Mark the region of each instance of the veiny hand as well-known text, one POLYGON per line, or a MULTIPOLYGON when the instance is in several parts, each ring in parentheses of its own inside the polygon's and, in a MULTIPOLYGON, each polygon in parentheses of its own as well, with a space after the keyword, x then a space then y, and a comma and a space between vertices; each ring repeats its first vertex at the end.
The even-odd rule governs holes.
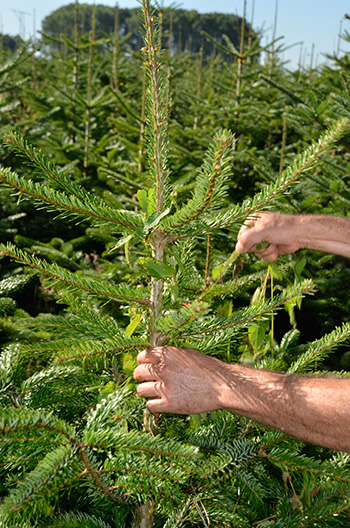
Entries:
POLYGON ((278 256, 293 253, 301 247, 298 238, 298 221, 300 217, 291 215, 272 213, 258 213, 252 218, 248 219, 239 231, 236 249, 238 253, 252 252, 264 261, 269 262, 276 260, 278 256), (261 249, 257 249, 257 245, 262 242, 267 242, 268 246, 261 249))
POLYGON ((226 370, 228 366, 216 359, 205 355, 196 350, 171 347, 155 347, 142 352, 137 356, 138 366, 134 372, 134 377, 137 382, 141 382, 137 389, 137 393, 141 396, 148 399, 148 409, 152 412, 168 412, 180 414, 192 414, 214 410, 222 408, 222 398, 228 383, 228 378, 226 370))

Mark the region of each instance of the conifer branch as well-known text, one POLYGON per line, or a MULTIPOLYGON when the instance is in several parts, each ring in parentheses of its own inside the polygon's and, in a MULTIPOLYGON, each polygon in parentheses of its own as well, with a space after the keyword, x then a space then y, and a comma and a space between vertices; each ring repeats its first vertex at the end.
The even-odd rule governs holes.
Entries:
POLYGON ((187 204, 172 216, 166 217, 162 222, 162 230, 172 240, 174 239, 173 232, 187 226, 200 217, 203 213, 208 211, 222 194, 230 169, 233 140, 234 138, 230 132, 223 130, 216 136, 213 144, 207 153, 202 167, 195 183, 195 189, 192 197, 187 204))
POLYGON ((106 523, 100 518, 94 515, 84 513, 80 512, 65 512, 65 513, 57 515, 50 517, 49 522, 49 528, 111 528, 111 525, 106 523))
MULTIPOLYGON (((231 280, 227 280, 226 282, 218 283, 217 281, 212 284, 209 284, 209 287, 202 292, 201 297, 203 300, 209 303, 213 298, 217 297, 224 298, 233 294, 233 293, 260 281, 265 274, 265 271, 260 271, 246 275, 241 275, 231 280)), ((290 264, 279 266, 283 273, 288 268, 290 268, 290 264)))
POLYGON ((339 327, 335 329, 330 333, 324 336, 320 339, 311 343, 309 343, 308 350, 301 355, 292 365, 289 369, 287 373, 292 374, 310 369, 315 362, 319 362, 333 352, 335 348, 345 341, 350 340, 350 323, 343 323, 342 327, 339 327))
POLYGON ((12 146, 16 152, 17 152, 24 158, 29 161, 30 164, 38 169, 50 179, 59 184, 62 189, 69 194, 72 194, 83 200, 84 200, 89 193, 64 171, 59 171, 56 165, 49 160, 42 152, 31 145, 16 132, 9 132, 4 138, 6 143, 12 146))
POLYGON ((99 381, 97 377, 87 373, 79 366, 53 366, 32 375, 22 385, 21 392, 17 399, 28 405, 28 401, 34 405, 53 406, 65 401, 70 403, 70 407, 81 406, 81 397, 86 400, 86 390, 88 390, 88 394, 92 394, 91 385, 99 381))
POLYGON ((35 429, 45 429, 59 435, 63 436, 68 439, 71 444, 74 445, 76 441, 76 434, 74 428, 66 422, 55 417, 52 412, 48 413, 45 413, 41 411, 34 411, 27 409, 11 409, 2 411, 0 418, 0 434, 7 434, 16 431, 35 429))
POLYGON ((188 464, 192 460, 196 460, 199 454, 198 449, 194 446, 188 445, 172 440, 161 438, 158 436, 153 437, 147 433, 131 430, 127 433, 120 431, 119 427, 112 427, 107 430, 98 429, 95 423, 93 428, 92 426, 84 430, 84 441, 86 446, 93 447, 113 447, 129 451, 135 451, 158 456, 170 456, 176 458, 188 460, 188 464))
POLYGON ((33 199, 41 204, 50 211, 54 211, 59 210, 63 211, 62 215, 66 214, 76 218, 85 218, 109 224, 116 225, 124 229, 129 229, 134 231, 137 227, 142 226, 142 221, 141 216, 136 213, 125 211, 118 211, 99 201, 86 192, 84 197, 81 198, 73 195, 68 195, 65 193, 48 187, 42 184, 36 183, 19 176, 14 172, 4 167, 0 172, 0 181, 17 191, 20 196, 25 195, 33 199))
MULTIPOLYGON (((199 335, 210 334, 225 331, 233 327, 238 328, 242 328, 255 320, 258 320, 271 314, 281 306, 288 302, 305 294, 311 294, 314 290, 314 286, 310 280, 306 280, 299 284, 287 289, 284 293, 274 297, 271 301, 256 305, 252 305, 228 317, 221 317, 209 319, 200 322, 197 326, 193 325, 189 331, 178 334, 176 334, 177 328, 176 321, 171 334, 175 340, 199 335)), ((160 321, 160 326, 163 324, 160 321)), ((168 332, 171 332, 170 327, 168 332)))
POLYGON ((190 507, 192 499, 189 497, 180 510, 173 511, 170 516, 167 520, 163 527, 164 528, 181 528, 182 525, 183 527, 183 522, 186 520, 188 511, 190 507))
POLYGON ((263 303, 249 306, 236 312, 232 315, 228 317, 215 317, 203 319, 200 317, 203 309, 207 309, 205 303, 200 304, 198 309, 196 305, 172 314, 159 320, 157 326, 160 331, 166 335, 169 335, 169 339, 181 339, 187 337, 201 336, 207 334, 212 334, 226 331, 231 328, 244 328, 250 323, 254 322, 271 314, 282 305, 301 295, 314 293, 314 286, 310 280, 305 280, 297 285, 290 287, 283 293, 274 297, 271 301, 267 301, 263 303), (183 328, 191 323, 190 329, 186 332, 179 333, 179 329, 183 328), (196 312, 197 317, 193 318, 194 312, 196 312))
POLYGON ((98 339, 104 342, 113 336, 112 340, 124 336, 124 330, 119 327, 115 318, 102 312, 98 303, 87 298, 83 300, 70 292, 61 290, 58 294, 58 299, 62 304, 70 306, 68 311, 69 317, 59 315, 45 314, 41 314, 34 318, 23 318, 22 323, 24 327, 39 328, 44 328, 55 331, 55 334, 61 334, 65 337, 67 330, 73 336, 78 339, 83 335, 94 339, 98 339))
POLYGON ((218 213, 214 216, 207 215, 200 223, 192 226, 187 226, 186 232, 174 236, 174 239, 180 239, 189 237, 214 231, 214 230, 227 228, 237 223, 241 224, 247 217, 253 215, 267 207, 270 203, 287 190, 290 185, 297 181, 300 176, 314 167, 321 154, 330 149, 339 139, 344 134, 349 130, 350 120, 343 118, 330 127, 321 137, 296 158, 295 162, 289 167, 284 170, 281 176, 277 178, 275 182, 269 185, 251 199, 244 200, 241 205, 222 213, 218 213))
POLYGON ((74 339, 73 337, 69 339, 54 339, 47 343, 40 343, 33 345, 23 345, 21 348, 21 354, 25 357, 30 357, 31 359, 49 354, 52 358, 54 363, 58 365, 71 362, 84 362, 85 367, 92 367, 87 360, 93 360, 99 357, 105 358, 109 356, 121 355, 127 352, 142 351, 147 345, 146 340, 127 338, 122 338, 118 341, 120 346, 115 346, 117 342, 112 343, 102 342, 98 339, 94 341, 85 339, 74 339))
POLYGON ((8 522, 15 515, 26 508, 29 503, 39 497, 42 489, 55 483, 56 480, 62 484, 61 480, 65 481, 68 475, 64 470, 74 454, 74 450, 70 444, 64 446, 60 446, 46 455, 42 461, 40 461, 36 468, 25 477, 18 485, 2 502, 0 508, 0 518, 8 522))
POLYGON ((54 360, 56 364, 61 364, 67 362, 81 361, 95 358, 98 356, 106 357, 112 355, 119 355, 129 352, 137 351, 138 352, 144 349, 148 345, 144 340, 142 343, 133 341, 132 344, 125 344, 115 348, 101 348, 101 343, 89 343, 84 346, 83 342, 77 349, 73 346, 69 346, 69 342, 65 344, 67 345, 59 351, 55 350, 55 358, 54 360))
POLYGON ((81 444, 78 448, 77 452, 85 468, 86 472, 91 478, 95 484, 97 488, 101 491, 102 495, 114 502, 120 503, 131 502, 127 494, 125 494, 125 501, 117 494, 110 490, 110 487, 100 478, 100 474, 98 472, 93 466, 88 457, 85 446, 81 444))
POLYGON ((259 456, 266 458, 277 464, 284 465, 294 471, 305 471, 309 473, 326 477, 330 477, 335 480, 349 484, 350 482, 350 474, 348 470, 339 474, 335 471, 333 472, 318 460, 311 459, 305 455, 296 453, 287 449, 282 450, 278 448, 273 448, 269 453, 263 449, 260 449, 259 456))
POLYGON ((207 303, 194 301, 191 304, 187 303, 178 310, 174 310, 166 315, 158 319, 156 327, 159 332, 166 337, 161 338, 163 346, 167 341, 171 339, 172 332, 179 332, 180 329, 183 329, 192 324, 198 318, 202 316, 209 306, 207 303))
POLYGON ((166 481, 175 482, 179 482, 177 483, 183 482, 183 479, 178 478, 162 473, 157 473, 157 472, 138 467, 133 468, 129 467, 125 468, 125 466, 118 467, 114 467, 113 469, 105 469, 97 471, 98 475, 108 474, 112 474, 123 473, 123 475, 132 474, 136 474, 144 476, 153 479, 163 479, 166 481))
POLYGON ((96 296, 111 300, 135 303, 148 306, 150 305, 149 299, 145 299, 139 298, 139 292, 134 291, 131 287, 122 285, 115 285, 111 286, 105 283, 91 279, 87 280, 65 269, 60 267, 54 263, 50 264, 45 261, 32 256, 10 244, 6 246, 0 244, 0 257, 7 256, 49 277, 53 280, 89 293, 96 296))

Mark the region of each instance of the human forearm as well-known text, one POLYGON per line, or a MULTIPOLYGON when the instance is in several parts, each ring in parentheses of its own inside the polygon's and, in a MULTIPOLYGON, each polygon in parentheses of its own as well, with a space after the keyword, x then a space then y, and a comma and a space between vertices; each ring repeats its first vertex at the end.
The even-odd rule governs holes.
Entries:
POLYGON ((137 393, 148 400, 148 407, 151 412, 167 412, 185 414, 195 414, 220 409, 225 409, 269 426, 279 429, 304 441, 333 449, 350 452, 350 380, 329 378, 305 378, 285 375, 272 371, 266 371, 249 368, 236 364, 227 364, 196 350, 191 350, 174 347, 157 347, 141 352, 138 356, 138 366, 134 372, 135 380, 139 382, 137 393))
POLYGON ((280 255, 293 253, 299 249, 307 248, 350 257, 350 219, 323 215, 290 215, 274 213, 266 213, 262 212, 247 220, 240 230, 236 247, 238 253, 253 252, 266 261, 273 261, 280 255), (262 241, 267 242, 267 247, 258 250, 259 245, 262 241))
POLYGON ((230 372, 227 384, 223 391, 221 401, 221 407, 267 425, 281 430, 305 441, 333 449, 350 452, 350 380, 329 378, 304 378, 251 369, 235 365, 229 365, 230 372))
POLYGON ((320 215, 301 215, 296 217, 297 221, 296 228, 299 233, 298 237, 299 239, 300 247, 323 251, 329 253, 341 255, 346 257, 350 257, 350 221, 348 218, 320 215))

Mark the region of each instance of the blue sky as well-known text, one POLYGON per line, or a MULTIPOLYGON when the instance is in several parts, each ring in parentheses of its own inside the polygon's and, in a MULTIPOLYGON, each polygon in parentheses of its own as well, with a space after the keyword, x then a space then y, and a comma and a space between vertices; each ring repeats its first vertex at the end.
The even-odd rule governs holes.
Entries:
MULTIPOLYGON (((333 53, 339 48, 345 52, 350 52, 350 43, 339 41, 339 30, 347 30, 350 34, 350 21, 344 19, 344 13, 350 13, 350 0, 335 0, 331 1, 319 0, 278 0, 277 25, 276 36, 283 37, 283 45, 290 48, 284 52, 283 59, 290 61, 291 66, 296 65, 301 57, 304 67, 310 64, 312 51, 314 48, 314 65, 324 60, 324 53, 333 53)), ((35 28, 40 29, 42 19, 52 11, 71 2, 62 0, 0 0, 0 31, 14 35, 19 33, 20 28, 25 31, 26 39, 32 35, 35 28)), ((255 28, 263 28, 264 32, 263 42, 267 42, 272 38, 276 7, 276 0, 247 0, 247 15, 248 21, 252 20, 255 28)), ((182 3, 179 1, 163 0, 163 5, 174 5, 186 9, 194 9, 200 12, 212 12, 231 13, 242 15, 244 0, 220 0, 220 2, 211 2, 207 0, 186 0, 182 3)), ((135 0, 119 0, 119 7, 138 7, 139 3, 135 0)), ((96 3, 112 6, 116 5, 116 0, 96 0, 96 3)), ((95 0, 83 0, 87 3, 93 4, 95 0)))

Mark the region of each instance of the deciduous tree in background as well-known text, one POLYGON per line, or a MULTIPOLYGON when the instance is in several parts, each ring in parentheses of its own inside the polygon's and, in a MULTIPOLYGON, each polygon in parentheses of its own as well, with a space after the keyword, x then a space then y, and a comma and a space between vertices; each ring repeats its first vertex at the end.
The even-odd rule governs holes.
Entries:
MULTIPOLYGON (((172 53, 180 53, 186 51, 190 53, 198 53, 202 47, 205 57, 209 59, 213 49, 211 44, 203 38, 201 32, 205 31, 220 42, 224 43, 223 35, 227 36, 238 49, 239 47, 242 19, 236 15, 231 14, 213 13, 201 14, 194 10, 166 8, 154 13, 161 13, 161 23, 164 47, 168 47, 170 37, 172 53)), ((54 11, 43 20, 42 27, 44 34, 56 40, 56 44, 62 34, 73 41, 74 35, 74 21, 75 5, 72 3, 61 7, 54 11)), ((139 28, 139 9, 118 8, 119 18, 119 31, 121 39, 128 36, 127 45, 132 51, 139 51, 141 40, 139 28)), ((115 24, 115 9, 104 5, 96 5, 96 34, 98 38, 109 36, 114 32, 115 24)), ((82 34, 87 34, 92 30, 93 10, 92 5, 82 3, 79 7, 79 16, 78 20, 79 30, 82 34)), ((252 31, 247 23, 245 35, 252 31)))

